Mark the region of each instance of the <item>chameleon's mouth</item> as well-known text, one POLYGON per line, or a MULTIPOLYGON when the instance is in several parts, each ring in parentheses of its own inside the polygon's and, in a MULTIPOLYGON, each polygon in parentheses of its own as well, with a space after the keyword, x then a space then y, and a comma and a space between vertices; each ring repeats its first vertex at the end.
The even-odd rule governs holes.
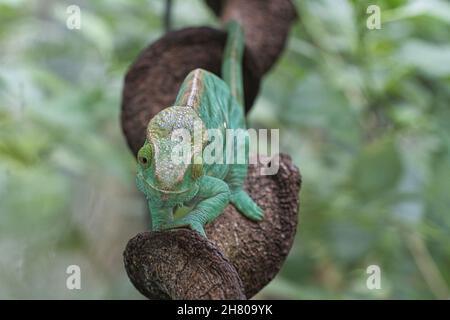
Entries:
POLYGON ((170 194, 178 194, 185 193, 189 191, 189 189, 182 190, 178 191, 166 190, 158 188, 151 184, 145 179, 144 178, 142 174, 138 174, 138 176, 145 184, 146 185, 152 189, 163 193, 170 194))

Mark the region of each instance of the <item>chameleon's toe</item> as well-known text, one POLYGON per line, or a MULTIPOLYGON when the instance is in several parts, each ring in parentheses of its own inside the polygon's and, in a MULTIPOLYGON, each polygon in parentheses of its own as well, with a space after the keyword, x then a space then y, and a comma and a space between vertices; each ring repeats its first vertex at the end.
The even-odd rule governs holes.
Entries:
POLYGON ((252 220, 257 221, 261 221, 264 216, 264 212, 250 197, 245 191, 242 190, 238 192, 231 195, 231 201, 235 206, 243 215, 252 220))
POLYGON ((206 238, 207 238, 207 236, 203 226, 201 223, 194 223, 189 225, 189 227, 193 230, 197 232, 202 236, 206 238))
POLYGON ((176 220, 168 224, 164 225, 162 229, 166 230, 178 228, 187 227, 197 232, 201 235, 206 238, 206 234, 203 226, 200 222, 195 219, 186 217, 178 220, 176 220))
POLYGON ((253 202, 253 204, 248 205, 244 210, 243 208, 242 213, 247 217, 252 220, 256 221, 260 221, 262 220, 264 216, 264 212, 257 204, 253 202))

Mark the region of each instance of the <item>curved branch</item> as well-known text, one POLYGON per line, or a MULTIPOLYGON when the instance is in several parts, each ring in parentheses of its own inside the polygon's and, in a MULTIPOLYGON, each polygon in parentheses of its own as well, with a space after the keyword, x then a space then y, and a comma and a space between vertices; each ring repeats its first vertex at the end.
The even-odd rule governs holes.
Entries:
MULTIPOLYGON (((265 286, 279 271, 292 245, 297 225, 297 214, 301 178, 298 169, 293 165, 289 156, 280 155, 280 169, 276 175, 266 176, 260 173, 261 165, 250 166, 245 188, 266 214, 264 219, 257 223, 244 218, 232 205, 228 206, 218 219, 205 227, 209 240, 203 238, 193 231, 184 229, 161 232, 144 232, 130 240, 124 252, 125 267, 131 281, 140 292, 151 299, 249 299, 265 286)), ((223 31, 203 27, 186 29, 169 33, 143 51, 127 73, 124 86, 121 118, 123 131, 131 149, 135 154, 143 143, 148 122, 153 116, 174 102, 180 85, 187 74, 195 68, 203 68, 219 75, 226 35, 223 31)), ((224 22, 231 19, 239 21, 245 29, 247 47, 244 56, 244 86, 246 111, 250 109, 258 92, 261 76, 270 69, 283 49, 289 29, 296 16, 291 0, 206 0, 224 22)))
POLYGON ((160 232, 147 232, 139 234, 129 242, 124 253, 124 264, 130 279, 137 289, 149 299, 239 299, 250 298, 263 288, 279 271, 292 245, 297 225, 298 198, 301 178, 298 169, 293 165, 289 156, 281 155, 278 174, 271 176, 260 175, 261 166, 250 166, 245 188, 266 213, 263 221, 256 223, 244 218, 232 205, 228 206, 218 219, 205 227, 209 240, 203 238, 192 231, 183 229, 160 232))

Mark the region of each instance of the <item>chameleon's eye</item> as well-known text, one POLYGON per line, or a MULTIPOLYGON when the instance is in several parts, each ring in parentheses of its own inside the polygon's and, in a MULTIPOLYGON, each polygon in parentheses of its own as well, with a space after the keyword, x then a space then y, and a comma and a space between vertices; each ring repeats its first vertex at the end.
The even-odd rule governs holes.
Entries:
POLYGON ((142 167, 146 168, 150 165, 152 154, 151 146, 148 144, 146 144, 139 150, 137 158, 139 163, 142 167))
POLYGON ((143 156, 139 158, 140 162, 142 165, 146 165, 148 163, 148 159, 144 156, 143 156))

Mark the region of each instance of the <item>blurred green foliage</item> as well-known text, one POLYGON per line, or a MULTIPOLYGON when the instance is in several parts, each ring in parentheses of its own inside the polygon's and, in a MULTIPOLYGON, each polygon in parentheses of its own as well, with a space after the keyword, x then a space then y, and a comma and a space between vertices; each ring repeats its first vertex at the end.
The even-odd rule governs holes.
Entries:
MULTIPOLYGON (((450 2, 443 0, 352 0, 295 0, 300 17, 292 32, 285 54, 265 80, 261 94, 250 116, 252 127, 280 128, 281 150, 291 154, 303 175, 299 232, 294 246, 279 276, 260 293, 258 297, 299 299, 312 298, 449 298, 450 275, 450 2), (367 6, 379 4, 382 15, 382 29, 370 31, 366 26, 367 6), (366 268, 373 264, 379 265, 382 273, 382 290, 368 290, 366 268)), ((122 81, 127 68, 142 49, 163 34, 162 23, 164 0, 107 1, 0 0, 0 298, 140 298, 126 277, 121 255, 128 238, 146 228, 147 218, 144 204, 134 185, 135 162, 127 148, 119 126, 119 117, 122 81), (66 290, 66 267, 72 264, 80 265, 82 272, 82 290, 66 290), (66 7, 71 4, 78 4, 82 11, 82 30, 69 30, 66 26, 66 7)), ((215 18, 198 0, 175 1, 173 22, 176 28, 195 25, 217 25, 215 18)))

